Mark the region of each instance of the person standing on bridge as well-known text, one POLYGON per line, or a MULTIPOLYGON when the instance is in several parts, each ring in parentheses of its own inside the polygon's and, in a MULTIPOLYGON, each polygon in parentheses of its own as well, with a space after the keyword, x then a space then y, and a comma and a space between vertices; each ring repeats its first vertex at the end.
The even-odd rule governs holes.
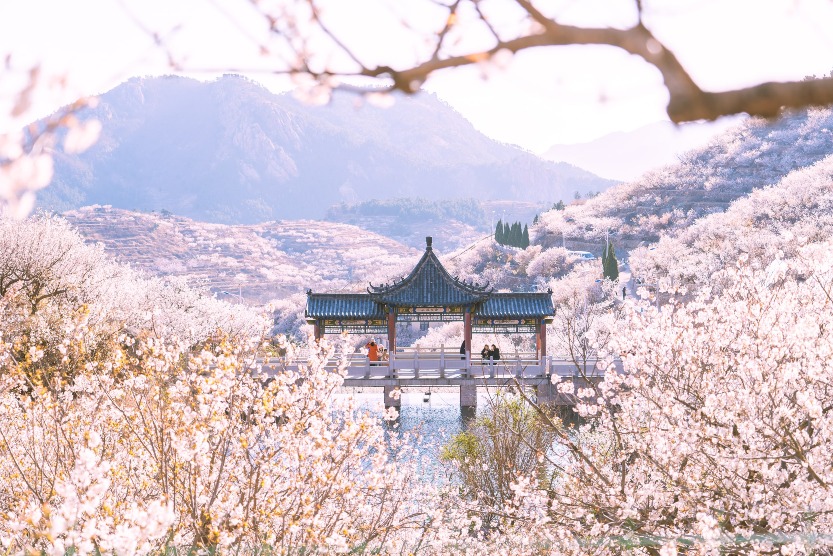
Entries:
POLYGON ((486 343, 480 353, 482 359, 484 363, 488 363, 489 362, 490 354, 490 349, 488 345, 486 343))
POLYGON ((372 364, 379 361, 379 356, 378 347, 374 340, 372 340, 364 346, 368 351, 368 358, 371 363, 372 364))
POLYGON ((491 361, 491 364, 494 365, 494 362, 500 360, 500 351, 498 347, 494 344, 493 345, 492 343, 491 348, 489 351, 489 357, 491 361))

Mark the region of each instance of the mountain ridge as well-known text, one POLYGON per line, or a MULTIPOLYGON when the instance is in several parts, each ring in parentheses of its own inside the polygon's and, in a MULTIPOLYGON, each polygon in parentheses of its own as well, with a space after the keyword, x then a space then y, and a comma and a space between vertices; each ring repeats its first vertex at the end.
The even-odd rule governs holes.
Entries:
POLYGON ((614 183, 567 164, 545 161, 528 152, 490 140, 442 101, 429 94, 396 98, 393 107, 384 109, 366 105, 356 108, 357 97, 337 93, 327 108, 305 106, 288 95, 275 95, 256 83, 240 76, 224 76, 214 81, 202 82, 182 77, 134 78, 100 96, 99 105, 88 114, 101 120, 104 126, 99 142, 81 156, 56 153, 54 184, 40 195, 39 207, 60 212, 95 204, 147 211, 162 209, 198 220, 228 223, 253 223, 279 219, 322 218, 329 205, 388 197, 395 186, 397 197, 509 199, 551 201, 581 193, 603 190, 614 183))
POLYGON ((645 125, 630 131, 617 131, 587 142, 571 144, 553 144, 540 156, 548 160, 566 162, 585 169, 605 178, 626 182, 636 180, 645 173, 654 169, 677 162, 681 154, 704 146, 716 136, 741 122, 742 118, 724 118, 717 122, 696 122, 676 125, 669 121, 660 121, 645 125))

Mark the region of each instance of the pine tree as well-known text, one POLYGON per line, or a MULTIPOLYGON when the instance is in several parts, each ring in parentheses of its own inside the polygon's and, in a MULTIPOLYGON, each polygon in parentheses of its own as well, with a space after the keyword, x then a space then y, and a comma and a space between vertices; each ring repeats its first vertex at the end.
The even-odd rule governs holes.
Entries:
POLYGON ((529 227, 525 224, 523 229, 522 236, 521 244, 520 246, 525 249, 525 248, 529 247, 530 243, 529 233, 528 228, 529 227))
POLYGON ((504 228, 503 224, 502 219, 498 221, 495 230, 494 237, 495 241, 499 244, 504 244, 504 232, 503 234, 504 228))
POLYGON ((511 228, 508 223, 504 222, 503 225, 503 233, 502 237, 503 239, 502 244, 507 245, 511 245, 511 228))
POLYGON ((618 261, 616 257, 615 250, 612 242, 608 242, 607 247, 603 253, 602 257, 603 271, 604 277, 612 281, 617 281, 619 276, 618 265, 618 261))

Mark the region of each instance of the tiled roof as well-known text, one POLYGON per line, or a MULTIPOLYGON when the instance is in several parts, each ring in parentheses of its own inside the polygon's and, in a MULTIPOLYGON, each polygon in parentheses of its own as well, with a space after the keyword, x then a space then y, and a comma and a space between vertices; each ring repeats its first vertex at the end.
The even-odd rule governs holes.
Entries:
POLYGON ((493 293, 475 312, 476 316, 486 318, 533 317, 543 317, 555 315, 551 294, 547 293, 493 293))
POLYGON ((483 318, 541 318, 554 315, 554 309, 550 293, 493 293, 487 286, 463 282, 451 276, 442 265, 431 249, 431 238, 427 238, 426 252, 409 275, 398 282, 381 286, 369 286, 367 294, 334 294, 328 293, 316 294, 308 292, 306 317, 317 319, 382 319, 386 317, 386 305, 394 307, 412 307, 473 306, 475 316, 483 318))
POLYGON ((310 292, 307 299, 306 316, 313 318, 380 319, 386 316, 379 305, 368 294, 315 294, 310 292))
POLYGON ((378 302, 394 306, 430 306, 471 305, 488 297, 490 293, 487 286, 464 282, 453 277, 448 273, 432 250, 430 236, 427 240, 426 251, 411 273, 401 281, 381 286, 369 286, 368 291, 372 298, 378 302))

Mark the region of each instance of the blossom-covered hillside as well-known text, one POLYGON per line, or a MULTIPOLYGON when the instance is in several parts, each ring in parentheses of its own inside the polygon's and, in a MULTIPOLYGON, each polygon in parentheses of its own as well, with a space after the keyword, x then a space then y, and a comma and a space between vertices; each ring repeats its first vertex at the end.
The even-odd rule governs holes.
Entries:
MULTIPOLYGON (((800 252, 805 246, 826 241, 833 237, 833 154, 809 167, 794 171, 772 186, 755 191, 748 196, 734 202, 725 213, 713 214, 701 219, 675 236, 663 236, 655 247, 649 249, 642 247, 632 252, 631 265, 635 273, 648 279, 668 279, 670 284, 689 286, 710 282, 715 273, 744 260, 763 270, 774 261, 801 258, 800 252)), ((776 266, 766 272, 776 272, 776 266)))
POLYGON ((638 180, 612 188, 581 205, 569 206, 563 211, 551 211, 542 215, 535 241, 545 246, 562 244, 562 233, 568 246, 572 242, 580 247, 600 250, 607 229, 617 233, 615 241, 628 249, 643 241, 656 242, 662 234, 683 230, 700 217, 725 210, 731 202, 756 190, 776 183, 789 172, 809 166, 833 153, 833 109, 820 109, 799 112, 784 117, 775 122, 751 119, 715 138, 707 147, 686 153, 678 163, 648 173, 638 180))
POLYGON ((273 222, 248 226, 232 226, 200 222, 169 214, 143 213, 98 206, 68 212, 63 215, 89 242, 101 242, 108 253, 138 269, 154 274, 187 277, 191 282, 216 292, 225 291, 238 295, 248 302, 260 303, 309 290, 363 291, 369 281, 380 281, 402 272, 408 261, 418 259, 419 252, 387 238, 349 225, 307 220, 273 222))
MULTIPOLYGON (((99 242, 110 256, 148 274, 178 277, 205 291, 211 291, 229 301, 257 305, 269 303, 275 320, 274 331, 304 338, 303 312, 307 290, 338 292, 363 292, 371 282, 377 284, 407 275, 422 255, 425 246, 410 248, 386 237, 346 224, 306 220, 274 222, 247 226, 204 223, 168 214, 133 212, 100 205, 64 213, 63 217, 89 242, 99 242)), ((546 290, 550 280, 566 273, 575 261, 564 249, 543 249, 537 245, 524 250, 497 244, 488 237, 481 236, 455 250, 436 247, 438 256, 449 271, 464 280, 488 284, 496 290, 511 291, 546 290)))

